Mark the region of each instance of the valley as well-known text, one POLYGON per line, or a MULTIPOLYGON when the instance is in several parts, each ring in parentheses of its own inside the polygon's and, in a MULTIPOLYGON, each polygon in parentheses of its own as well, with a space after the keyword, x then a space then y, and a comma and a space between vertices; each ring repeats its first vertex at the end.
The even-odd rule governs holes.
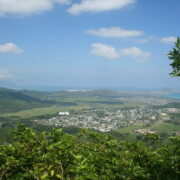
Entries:
POLYGON ((50 92, 30 91, 24 90, 20 91, 4 89, 1 89, 0 94, 1 100, 0 105, 7 109, 1 109, 0 118, 1 130, 2 134, 6 134, 4 130, 6 128, 11 128, 16 127, 18 123, 23 123, 29 127, 33 127, 39 130, 54 128, 72 129, 70 131, 74 129, 86 128, 97 131, 114 134, 119 138, 126 139, 137 139, 141 133, 137 133, 145 130, 157 133, 163 137, 168 137, 173 134, 178 135, 180 134, 180 100, 175 98, 166 98, 168 91, 146 92, 135 92, 122 91, 100 90, 82 90, 50 92), (3 102, 7 99, 12 102, 5 106, 3 102), (60 112, 68 112, 68 115, 61 115, 60 112), (27 104, 26 109, 23 103, 27 104), (21 104, 23 104, 23 108, 21 108, 21 104))

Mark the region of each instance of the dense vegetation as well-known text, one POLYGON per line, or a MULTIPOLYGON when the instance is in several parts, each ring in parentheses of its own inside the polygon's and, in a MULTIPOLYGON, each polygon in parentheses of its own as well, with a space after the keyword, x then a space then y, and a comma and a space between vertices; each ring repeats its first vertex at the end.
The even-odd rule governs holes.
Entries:
POLYGON ((65 133, 61 130, 54 129, 53 131, 44 133, 38 133, 32 129, 26 128, 22 125, 18 125, 20 126, 14 130, 14 139, 13 143, 6 145, 0 145, 0 179, 11 179, 15 180, 28 179, 63 179, 76 179, 80 180, 89 179, 95 180, 98 179, 105 180, 109 179, 126 180, 155 180, 159 179, 170 180, 178 180, 180 176, 180 137, 175 137, 171 138, 171 142, 169 145, 165 145, 158 143, 159 136, 147 134, 145 137, 147 143, 118 141, 111 136, 93 132, 83 129, 78 136, 73 136, 65 133))
POLYGON ((176 42, 175 45, 175 46, 172 51, 171 50, 168 55, 169 59, 173 62, 170 64, 172 66, 173 70, 171 74, 171 75, 176 76, 180 76, 180 38, 178 37, 176 42))

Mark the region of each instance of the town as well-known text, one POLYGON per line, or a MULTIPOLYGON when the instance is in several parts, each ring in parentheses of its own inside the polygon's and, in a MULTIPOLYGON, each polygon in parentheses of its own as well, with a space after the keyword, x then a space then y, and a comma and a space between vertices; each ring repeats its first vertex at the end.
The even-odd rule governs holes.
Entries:
POLYGON ((180 109, 174 108, 168 108, 156 109, 148 107, 141 107, 143 108, 125 109, 103 109, 85 110, 70 112, 59 112, 56 116, 46 119, 37 119, 33 120, 34 122, 45 125, 49 126, 62 127, 72 127, 85 128, 106 132, 114 130, 131 125, 138 123, 144 124, 145 126, 149 126, 158 121, 165 121, 170 120, 169 113, 180 113, 180 109))

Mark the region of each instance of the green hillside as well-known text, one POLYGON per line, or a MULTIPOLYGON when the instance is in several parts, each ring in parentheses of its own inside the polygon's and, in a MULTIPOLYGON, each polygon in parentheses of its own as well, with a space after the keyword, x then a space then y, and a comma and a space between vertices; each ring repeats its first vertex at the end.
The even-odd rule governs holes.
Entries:
POLYGON ((14 112, 22 110, 30 109, 38 107, 44 107, 48 106, 49 102, 46 102, 36 98, 31 97, 22 93, 23 92, 8 89, 2 88, 0 88, 0 113, 10 112, 14 112))

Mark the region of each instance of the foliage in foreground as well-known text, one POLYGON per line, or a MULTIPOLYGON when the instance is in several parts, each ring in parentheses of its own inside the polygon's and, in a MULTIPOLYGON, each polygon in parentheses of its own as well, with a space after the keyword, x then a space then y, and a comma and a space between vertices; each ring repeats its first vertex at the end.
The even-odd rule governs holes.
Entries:
POLYGON ((180 38, 178 37, 176 42, 175 45, 175 46, 172 51, 170 51, 168 55, 169 59, 173 61, 170 65, 171 65, 173 69, 173 73, 172 71, 171 75, 176 76, 180 76, 180 38))
POLYGON ((60 130, 55 129, 51 132, 38 133, 30 128, 26 128, 22 125, 20 125, 14 132, 14 143, 7 145, 0 145, 0 179, 20 180, 29 179, 46 180, 50 179, 54 180, 58 179, 65 180, 85 180, 83 179, 92 180, 107 180, 111 179, 124 180, 156 180, 160 179, 167 180, 178 180, 180 176, 180 137, 173 137, 171 144, 165 146, 161 144, 157 145, 155 141, 158 141, 158 136, 149 135, 145 137, 150 140, 149 146, 138 142, 133 143, 127 142, 122 142, 115 139, 111 136, 93 132, 83 129, 78 136, 73 136, 65 133, 60 130))

